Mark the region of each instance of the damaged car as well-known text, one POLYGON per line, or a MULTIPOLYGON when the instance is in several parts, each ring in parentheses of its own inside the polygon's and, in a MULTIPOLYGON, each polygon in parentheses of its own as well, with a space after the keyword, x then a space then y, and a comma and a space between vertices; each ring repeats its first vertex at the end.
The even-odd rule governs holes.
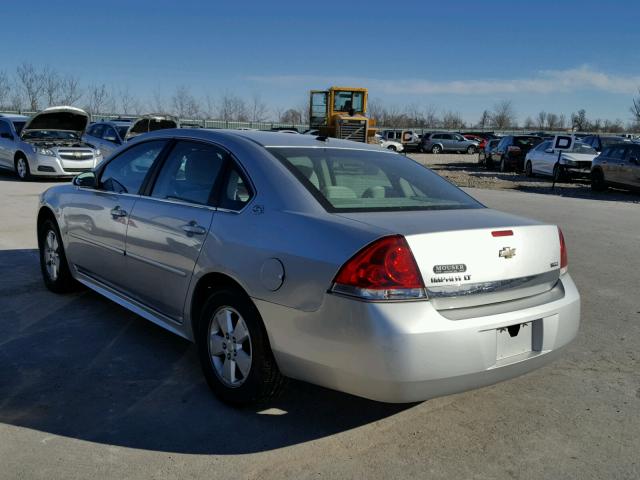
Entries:
POLYGON ((0 167, 16 172, 19 179, 25 181, 34 176, 61 177, 72 177, 83 172, 90 171, 103 160, 101 150, 82 140, 82 136, 89 122, 89 115, 81 109, 68 106, 46 108, 30 118, 14 116, 0 117, 0 167))
POLYGON ((120 118, 109 121, 102 121, 91 124, 87 130, 83 138, 88 142, 99 147, 105 157, 109 155, 130 139, 139 135, 153 131, 164 129, 179 128, 179 123, 177 117, 161 114, 146 114, 136 119, 122 119, 120 118))

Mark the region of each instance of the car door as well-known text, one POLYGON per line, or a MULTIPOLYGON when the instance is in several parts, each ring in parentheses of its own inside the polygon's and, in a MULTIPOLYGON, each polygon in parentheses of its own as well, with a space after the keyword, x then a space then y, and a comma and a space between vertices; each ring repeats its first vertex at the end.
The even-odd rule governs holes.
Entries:
POLYGON ((626 161, 628 147, 622 143, 617 145, 613 145, 607 158, 607 164, 605 170, 605 177, 606 181, 616 183, 625 183, 625 177, 623 173, 624 164, 626 161))
POLYGON ((461 135, 457 134, 452 134, 453 139, 452 143, 454 151, 455 150, 466 150, 468 140, 466 139, 461 135))
POLYGON ((207 236, 215 210, 213 206, 213 193, 216 182, 229 154, 215 145, 195 141, 179 140, 170 150, 148 194, 138 199, 132 211, 126 242, 126 290, 136 299, 157 311, 179 322, 182 318, 184 303, 194 267, 207 236))
POLYGON ((8 122, 4 120, 0 119, 0 166, 6 168, 13 168, 13 150, 15 143, 12 130, 8 122))
POLYGON ((68 259, 80 273, 119 290, 123 290, 123 280, 128 274, 125 269, 125 239, 132 210, 147 176, 152 166, 167 143, 167 140, 154 140, 134 145, 109 161, 106 165, 97 172, 97 188, 78 187, 64 211, 68 242, 67 249, 68 259))
POLYGON ((510 137, 505 137, 500 140, 500 141, 495 149, 492 153, 492 161, 499 164, 505 152, 507 147, 506 147, 509 142, 510 137))
POLYGON ((537 170, 541 173, 548 175, 552 175, 555 164, 557 160, 557 155, 554 151, 552 147, 552 142, 549 141, 545 141, 537 147, 535 150, 537 154, 537 170))
POLYGON ((624 160, 621 166, 620 182, 626 185, 634 187, 640 187, 640 146, 634 145, 629 145, 627 149, 624 160))

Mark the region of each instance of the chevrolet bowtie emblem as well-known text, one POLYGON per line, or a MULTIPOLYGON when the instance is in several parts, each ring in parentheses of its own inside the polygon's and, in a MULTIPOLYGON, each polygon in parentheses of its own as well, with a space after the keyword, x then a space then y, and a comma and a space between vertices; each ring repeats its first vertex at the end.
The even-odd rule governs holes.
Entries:
POLYGON ((507 247, 503 247, 499 252, 499 257, 507 259, 509 259, 515 256, 516 254, 516 250, 515 248, 507 247))

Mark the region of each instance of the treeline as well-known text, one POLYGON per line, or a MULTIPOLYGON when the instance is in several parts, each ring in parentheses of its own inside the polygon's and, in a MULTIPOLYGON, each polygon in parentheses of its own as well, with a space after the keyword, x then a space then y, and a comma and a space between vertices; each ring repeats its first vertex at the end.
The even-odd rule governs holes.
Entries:
MULTIPOLYGON (((48 66, 39 68, 29 63, 23 63, 12 72, 0 70, 0 109, 14 111, 36 111, 51 105, 73 105, 81 107, 91 114, 115 113, 129 115, 138 115, 149 112, 173 114, 181 118, 204 119, 244 122, 265 122, 272 121, 290 124, 309 124, 308 106, 305 97, 296 105, 288 108, 270 107, 257 93, 246 99, 227 91, 217 96, 208 95, 197 96, 185 85, 178 86, 171 95, 164 95, 159 92, 152 93, 149 98, 142 99, 132 94, 126 86, 114 87, 103 83, 83 84, 78 76, 63 74, 48 66)), ((369 114, 379 125, 391 128, 458 129, 470 128, 504 130, 514 129, 541 130, 565 130, 611 132, 640 132, 640 96, 632 100, 630 110, 633 120, 626 124, 620 119, 613 120, 588 118, 585 108, 569 114, 541 111, 534 117, 529 116, 520 124, 512 101, 507 100, 496 103, 491 109, 485 109, 475 123, 465 120, 459 112, 440 109, 433 105, 420 106, 410 105, 403 108, 373 99, 369 101, 369 114)))

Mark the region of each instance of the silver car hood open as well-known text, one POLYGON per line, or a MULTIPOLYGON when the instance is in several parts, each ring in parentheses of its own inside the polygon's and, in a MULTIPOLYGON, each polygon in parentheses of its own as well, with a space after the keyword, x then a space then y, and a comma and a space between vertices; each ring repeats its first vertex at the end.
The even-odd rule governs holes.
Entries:
POLYGON ((142 116, 135 121, 133 123, 127 132, 124 140, 127 140, 141 134, 153 131, 165 129, 178 128, 179 125, 177 117, 163 114, 147 114, 142 116))
POLYGON ((65 131, 74 132, 80 138, 84 132, 90 120, 88 113, 81 109, 69 106, 57 106, 47 108, 37 113, 28 120, 21 132, 21 138, 26 132, 43 130, 52 131, 65 131))

